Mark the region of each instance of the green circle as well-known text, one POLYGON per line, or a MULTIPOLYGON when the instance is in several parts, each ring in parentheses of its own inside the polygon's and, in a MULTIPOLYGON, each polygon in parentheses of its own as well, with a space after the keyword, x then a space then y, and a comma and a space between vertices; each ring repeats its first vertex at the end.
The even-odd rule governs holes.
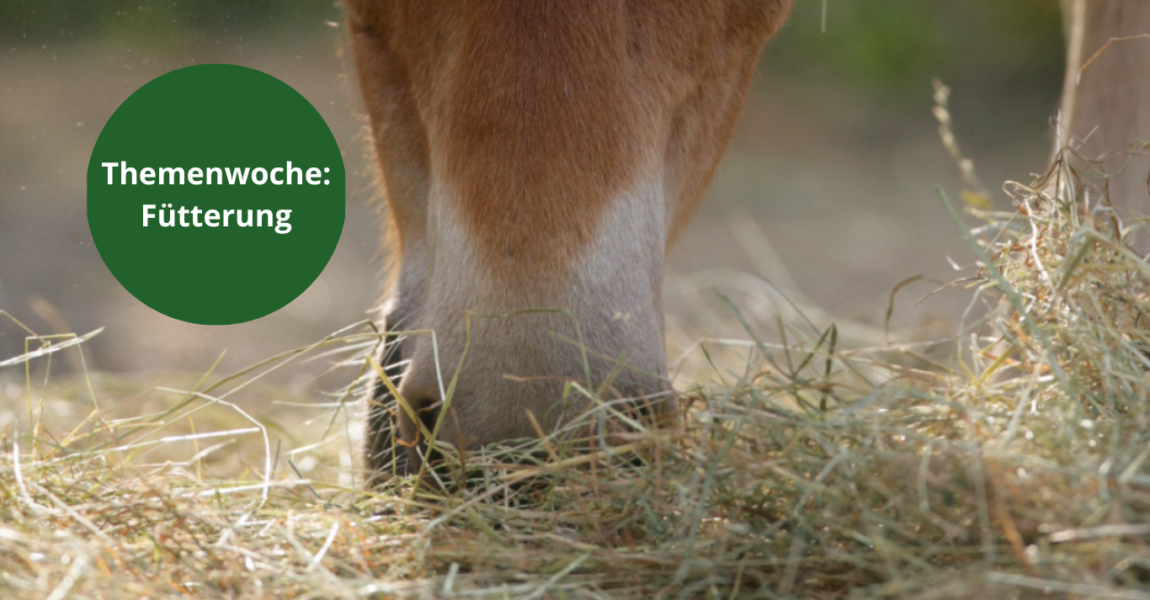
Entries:
POLYGON ((338 242, 345 218, 345 172, 339 147, 321 115, 302 95, 276 78, 253 69, 233 65, 214 64, 186 67, 166 74, 144 85, 121 104, 101 131, 89 162, 87 178, 87 212, 94 243, 113 276, 139 301, 168 316, 191 323, 218 325, 241 323, 270 314, 291 302, 310 286, 326 266, 338 242))

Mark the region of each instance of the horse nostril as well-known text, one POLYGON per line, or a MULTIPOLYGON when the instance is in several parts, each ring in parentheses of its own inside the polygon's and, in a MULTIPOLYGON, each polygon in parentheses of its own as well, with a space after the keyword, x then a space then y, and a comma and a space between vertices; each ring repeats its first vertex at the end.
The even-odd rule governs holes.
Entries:
POLYGON ((434 397, 425 397, 415 396, 415 399, 405 398, 407 406, 400 406, 400 420, 399 424, 401 444, 404 448, 405 462, 410 474, 412 468, 418 470, 419 466, 426 462, 436 462, 437 454, 429 448, 428 438, 434 433, 442 403, 434 397))
POLYGON ((412 404, 412 406, 422 426, 427 432, 423 435, 428 435, 434 432, 440 409, 443 404, 439 401, 431 398, 427 398, 412 404))

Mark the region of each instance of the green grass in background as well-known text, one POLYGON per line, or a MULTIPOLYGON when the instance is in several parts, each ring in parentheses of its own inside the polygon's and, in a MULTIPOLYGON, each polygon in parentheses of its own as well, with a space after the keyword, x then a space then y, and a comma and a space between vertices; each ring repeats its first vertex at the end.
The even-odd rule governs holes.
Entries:
POLYGON ((772 72, 799 79, 830 79, 893 99, 923 90, 922 82, 939 76, 956 87, 979 81, 982 87, 1016 90, 1034 86, 1036 82, 1060 81, 1064 64, 1061 19, 1057 1, 1045 0, 1016 0, 1009 2, 986 0, 947 3, 916 0, 885 0, 880 3, 864 0, 828 0, 826 11, 826 33, 822 32, 823 4, 813 0, 798 0, 789 23, 769 46, 765 63, 772 72))
MULTIPOLYGON (((1017 89, 1060 78, 1063 64, 1061 22, 1058 3, 1051 0, 977 0, 947 3, 918 0, 828 0, 826 7, 827 32, 822 33, 823 4, 815 0, 797 0, 791 20, 768 49, 770 69, 793 78, 827 78, 874 93, 895 97, 922 90, 921 82, 938 76, 961 88, 966 78, 981 81, 988 87, 1017 89)), ((293 36, 305 31, 321 31, 324 23, 342 18, 342 10, 334 0, 108 0, 97 2, 82 0, 15 0, 7 3, 0 24, 0 43, 10 47, 38 47, 43 44, 64 42, 161 44, 172 36, 218 37, 222 39, 293 36)))

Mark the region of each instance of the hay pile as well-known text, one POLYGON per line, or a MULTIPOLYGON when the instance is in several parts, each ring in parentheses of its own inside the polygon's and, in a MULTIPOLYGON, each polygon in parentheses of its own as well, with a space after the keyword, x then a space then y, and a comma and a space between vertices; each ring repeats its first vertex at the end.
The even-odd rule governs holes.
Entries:
POLYGON ((718 382, 685 392, 686 415, 681 429, 617 434, 615 446, 601 442, 627 415, 607 401, 572 427, 597 450, 559 438, 488 449, 420 480, 394 480, 376 493, 362 493, 351 464, 358 442, 357 408, 346 393, 312 406, 277 405, 276 422, 245 411, 263 376, 309 353, 357 355, 380 340, 374 331, 354 328, 230 378, 203 377, 170 391, 91 375, 52 378, 52 357, 82 348, 82 338, 41 338, 29 333, 29 352, 0 362, 0 558, 0 598, 271 597, 722 598, 988 598, 1047 597, 1150 598, 1150 333, 1147 265, 1123 245, 1121 227, 1102 194, 1060 161, 1031 186, 1012 185, 1016 212, 972 211, 985 223, 967 234, 980 257, 979 275, 961 283, 995 309, 962 331, 948 367, 905 352, 837 349, 836 331, 782 327, 783 348, 765 342, 746 324, 755 351, 746 365, 716 365, 718 382))

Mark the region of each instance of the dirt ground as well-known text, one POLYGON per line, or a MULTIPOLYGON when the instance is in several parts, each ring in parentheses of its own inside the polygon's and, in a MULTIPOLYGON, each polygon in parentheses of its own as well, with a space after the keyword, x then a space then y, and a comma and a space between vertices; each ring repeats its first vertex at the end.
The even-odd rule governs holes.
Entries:
MULTIPOLYGON (((376 218, 368 202, 373 192, 363 144, 358 100, 336 32, 303 42, 233 44, 195 53, 194 62, 230 62, 254 67, 282 79, 307 97, 327 120, 343 150, 349 176, 346 224, 342 240, 325 272, 301 298, 269 317, 241 325, 210 327, 182 323, 150 310, 125 291, 106 269, 92 243, 85 215, 85 175, 89 154, 104 123, 123 99, 152 78, 194 61, 186 53, 121 44, 15 47, 0 54, 0 308, 17 315, 40 333, 108 329, 88 346, 88 366, 118 371, 156 370, 201 371, 226 349, 225 371, 309 342, 366 316, 378 298, 376 218)), ((965 266, 974 259, 938 200, 936 185, 957 196, 959 176, 937 137, 931 114, 930 83, 924 80, 920 98, 896 108, 873 100, 837 96, 835 88, 772 80, 768 52, 739 130, 697 216, 669 258, 666 301, 670 332, 685 331, 707 289, 763 274, 836 317, 881 326, 891 288, 915 274, 940 282, 957 276, 947 258, 965 266)), ((1003 115, 1027 115, 1021 119, 982 115, 959 123, 960 137, 993 190, 1006 178, 1022 179, 1044 166, 1049 150, 1048 114, 1003 100, 1003 115)), ((913 302, 937 285, 924 279, 899 296, 893 327, 918 337, 949 332, 966 301, 962 294, 943 293, 916 307, 913 302)), ((0 358, 20 353, 24 336, 8 323, 0 323, 0 358)), ((305 385, 311 375, 297 372, 282 383, 305 385)), ((1057 89, 1036 91, 1053 106, 1057 89)), ((736 335, 735 331, 707 331, 706 335, 736 335)))

